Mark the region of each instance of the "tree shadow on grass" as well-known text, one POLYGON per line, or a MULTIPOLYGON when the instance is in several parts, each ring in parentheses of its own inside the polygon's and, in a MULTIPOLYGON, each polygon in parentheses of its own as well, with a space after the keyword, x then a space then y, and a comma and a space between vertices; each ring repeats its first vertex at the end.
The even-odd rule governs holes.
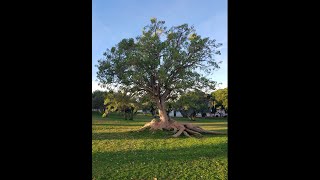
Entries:
MULTIPOLYGON (((92 133, 92 140, 110 140, 129 139, 165 139, 172 138, 173 132, 169 131, 157 131, 153 132, 148 130, 146 130, 142 132, 135 131, 117 132, 108 132, 92 133)), ((202 137, 197 137, 197 138, 216 137, 221 137, 226 136, 228 135, 218 135, 206 134, 204 132, 202 137)), ((224 130, 216 130, 214 131, 221 132, 227 132, 224 130)), ((185 137, 182 133, 181 137, 177 137, 180 138, 187 138, 189 137, 185 137)))
POLYGON ((197 145, 189 147, 171 148, 161 147, 164 149, 148 149, 111 152, 96 152, 92 153, 92 157, 93 177, 97 179, 110 179, 111 176, 115 179, 154 179, 154 177, 158 177, 160 179, 197 179, 202 173, 206 173, 208 177, 215 177, 219 173, 219 169, 225 169, 227 165, 227 143, 219 143, 215 144, 197 145), (205 171, 204 169, 211 171, 209 172, 205 171))
POLYGON ((227 158, 227 143, 216 143, 218 144, 195 145, 190 147, 176 148, 168 148, 148 150, 139 150, 112 152, 98 152, 92 153, 92 159, 98 161, 103 159, 103 161, 107 160, 111 162, 120 162, 124 163, 133 161, 137 163, 142 162, 155 161, 153 162, 164 161, 188 161, 196 159, 205 158, 227 158))

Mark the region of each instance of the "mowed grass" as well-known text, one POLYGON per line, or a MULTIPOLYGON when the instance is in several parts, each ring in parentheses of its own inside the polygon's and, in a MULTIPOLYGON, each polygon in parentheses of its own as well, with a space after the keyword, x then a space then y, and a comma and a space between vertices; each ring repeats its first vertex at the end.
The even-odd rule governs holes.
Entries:
MULTIPOLYGON (((228 166, 227 155, 227 135, 212 135, 206 134, 200 138, 188 138, 182 135, 177 138, 170 137, 172 133, 165 131, 161 131, 153 133, 150 131, 134 132, 152 119, 152 116, 136 115, 133 121, 129 120, 125 120, 116 114, 112 114, 108 119, 101 118, 101 114, 93 113, 92 118, 92 179, 97 180, 108 179, 115 179, 124 180, 128 179, 141 180, 154 180, 155 177, 158 180, 176 180, 211 179, 218 180, 227 179, 228 166)), ((217 118, 203 119, 199 118, 191 123, 199 125, 205 129, 223 132, 227 132, 227 118, 217 118)), ((172 118, 178 121, 185 122, 190 122, 187 118, 172 118)))

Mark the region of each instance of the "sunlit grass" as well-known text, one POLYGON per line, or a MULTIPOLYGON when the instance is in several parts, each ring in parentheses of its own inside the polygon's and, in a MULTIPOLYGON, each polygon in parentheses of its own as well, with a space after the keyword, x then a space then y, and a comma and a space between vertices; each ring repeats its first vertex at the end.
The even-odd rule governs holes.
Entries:
MULTIPOLYGON (((104 119, 99 115, 93 113, 92 120, 92 151, 93 179, 97 180, 100 179, 135 179, 144 180, 157 178, 157 180, 186 179, 227 179, 227 135, 205 135, 201 138, 187 138, 182 136, 178 138, 171 138, 172 133, 166 131, 162 131, 153 133, 149 131, 139 132, 135 132, 153 118, 149 116, 137 115, 133 120, 124 120, 119 116, 113 113, 108 119, 104 119)), ((227 132, 227 122, 226 118, 222 118, 203 119, 199 118, 191 123, 197 124, 205 129, 223 132, 227 132)), ((173 118, 178 121, 190 122, 187 118, 173 118)))

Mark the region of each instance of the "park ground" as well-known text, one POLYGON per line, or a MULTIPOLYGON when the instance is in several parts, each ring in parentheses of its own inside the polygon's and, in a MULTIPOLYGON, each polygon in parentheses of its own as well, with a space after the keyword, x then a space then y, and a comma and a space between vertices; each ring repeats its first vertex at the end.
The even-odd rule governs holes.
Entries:
MULTIPOLYGON (((127 180, 125 179, 142 180, 183 180, 204 179, 223 180, 227 179, 228 168, 227 151, 227 135, 218 135, 204 134, 204 136, 199 138, 190 138, 182 136, 175 138, 170 137, 174 133, 165 131, 153 132, 147 130, 143 132, 135 132, 146 123, 151 121, 152 117, 140 114, 135 116, 134 120, 125 120, 116 114, 111 114, 108 119, 103 118, 94 111, 92 114, 92 180, 112 179, 127 180)), ((198 125, 207 130, 212 130, 220 132, 227 132, 227 118, 197 118, 193 123, 198 125)), ((173 118, 174 120, 182 122, 191 122, 186 118, 173 118)))

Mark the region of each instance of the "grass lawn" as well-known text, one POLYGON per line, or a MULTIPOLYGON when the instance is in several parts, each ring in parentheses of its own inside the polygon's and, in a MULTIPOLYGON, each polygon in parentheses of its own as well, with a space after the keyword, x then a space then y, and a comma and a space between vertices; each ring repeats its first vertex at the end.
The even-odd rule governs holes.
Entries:
MULTIPOLYGON (((213 135, 205 134, 200 138, 188 138, 183 135, 177 138, 171 138, 172 133, 166 131, 162 131, 153 133, 149 131, 139 132, 134 132, 152 119, 150 116, 139 115, 135 116, 133 121, 129 120, 124 120, 116 114, 111 114, 108 119, 101 118, 101 116, 93 112, 92 117, 92 179, 96 180, 105 179, 109 180, 114 179, 124 180, 128 179, 141 180, 154 180, 155 177, 158 180, 176 180, 211 179, 218 180, 227 179, 228 166, 227 155, 227 135, 213 135)), ((198 118, 193 123, 198 125, 207 130, 213 130, 223 132, 227 131, 227 118, 216 118, 204 119, 198 118)), ((185 118, 172 118, 178 121, 191 122, 185 118)))

